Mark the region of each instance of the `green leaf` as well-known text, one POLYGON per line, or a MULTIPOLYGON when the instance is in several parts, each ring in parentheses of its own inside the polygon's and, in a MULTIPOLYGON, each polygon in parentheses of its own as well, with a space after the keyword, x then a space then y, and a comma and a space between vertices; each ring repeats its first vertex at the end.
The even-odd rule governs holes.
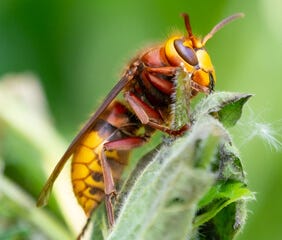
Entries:
POLYGON ((92 239, 99 240, 104 240, 108 234, 108 232, 105 212, 105 208, 104 204, 101 204, 95 212, 95 215, 94 213, 92 218, 93 226, 93 230, 91 234, 92 235, 92 239))
MULTIPOLYGON (((41 230, 47 236, 51 239, 72 239, 72 234, 68 231, 60 224, 58 223, 56 217, 52 216, 42 209, 35 208, 35 204, 33 199, 24 191, 21 189, 14 183, 4 176, 0 174, 0 216, 4 216, 6 214, 10 213, 10 217, 14 216, 18 221, 22 220, 22 222, 26 221, 41 230)), ((1 237, 2 235, 0 233, 0 239, 1 237)))
POLYGON ((246 202, 244 201, 239 201, 231 203, 224 208, 213 218, 211 220, 200 226, 197 234, 194 234, 192 240, 214 240, 212 239, 228 240, 233 239, 244 223, 241 220, 246 218, 246 206, 245 208, 246 202), (237 221, 238 218, 241 221, 237 221))
POLYGON ((179 139, 170 146, 163 145, 155 155, 155 157, 139 170, 138 176, 134 173, 134 179, 133 184, 129 185, 125 184, 126 187, 121 190, 127 194, 124 194, 120 204, 121 208, 118 212, 118 216, 115 226, 107 239, 111 240, 116 239, 186 239, 188 234, 192 232, 193 224, 193 220, 197 210, 197 204, 214 182, 216 176, 201 165, 197 164, 198 159, 204 158, 206 163, 211 162, 214 158, 217 151, 214 150, 225 136, 225 132, 220 125, 212 118, 207 118, 211 121, 202 121, 195 124, 189 134, 179 139), (204 154, 202 157, 198 154, 201 152, 204 154), (205 144, 198 144, 205 141, 205 144), (197 151, 200 147, 202 151, 197 151))
POLYGON ((238 154, 235 148, 227 141, 222 144, 214 161, 211 166, 213 172, 217 173, 217 181, 207 193, 199 202, 197 215, 194 222, 194 239, 224 239, 228 240, 232 239, 245 223, 246 215, 246 201, 254 199, 254 194, 247 188, 245 174, 238 154))
MULTIPOLYGON (((239 200, 245 200, 254 199, 254 195, 245 185, 240 182, 232 181, 223 182, 225 181, 220 181, 215 184, 201 200, 198 205, 200 213, 195 219, 194 227, 197 227, 210 220, 211 219, 224 208, 230 204, 239 200)), ((229 221, 234 221, 235 216, 229 215, 229 219, 225 221, 226 225, 229 221)))
POLYGON ((242 107, 252 95, 250 94, 235 93, 225 92, 217 92, 210 95, 198 104, 193 114, 194 119, 199 119, 203 115, 210 114, 218 118, 221 123, 226 127, 230 127, 235 125, 240 118, 242 113, 242 107))
POLYGON ((217 164, 218 162, 218 168, 216 169, 219 173, 218 176, 219 180, 234 180, 239 181, 246 184, 245 173, 238 153, 236 149, 229 143, 221 146, 220 151, 219 149, 217 164))
MULTIPOLYGON (((238 200, 231 203, 221 210, 209 223, 213 226, 214 226, 214 235, 209 233, 209 239, 213 238, 214 236, 218 236, 218 238, 224 240, 228 240, 233 239, 240 230, 244 224, 246 219, 246 201, 242 201, 238 200)), ((201 229, 204 230, 205 226, 201 229)))
MULTIPOLYGON (((0 128, 6 130, 10 131, 21 137, 21 141, 26 142, 28 147, 35 150, 38 154, 37 163, 35 163, 27 156, 20 155, 21 163, 14 167, 25 166, 17 169, 22 172, 19 181, 28 183, 29 179, 33 178, 33 182, 44 178, 41 170, 31 172, 25 171, 34 165, 41 165, 44 169, 47 175, 52 171, 60 156, 66 147, 66 145, 63 139, 56 130, 50 118, 41 86, 35 77, 29 74, 21 74, 17 75, 8 75, 0 80, 0 128)), ((10 182, 9 185, 2 183, 0 178, 0 191, 3 196, 10 198, 11 193, 20 195, 11 199, 18 205, 19 209, 28 210, 29 213, 20 211, 17 212, 19 218, 26 219, 34 224, 50 237, 51 234, 53 239, 68 239, 65 237, 57 237, 62 235, 56 232, 63 231, 67 223, 67 235, 72 236, 80 231, 80 226, 85 222, 85 217, 79 208, 77 201, 73 196, 71 186, 68 182, 69 176, 66 171, 62 171, 54 187, 54 194, 60 206, 61 213, 64 218, 65 222, 55 219, 51 220, 43 214, 44 210, 35 208, 36 204, 34 200, 30 200, 28 205, 26 205, 25 197, 30 198, 29 194, 13 181, 2 173, 1 169, 2 165, 0 167, 0 177, 10 182)), ((16 156, 18 154, 17 149, 12 149, 12 155, 16 156)), ((36 185, 31 183, 30 188, 34 188, 36 185)), ((4 142, 8 139, 0 139, 4 142)), ((19 144, 19 138, 16 143, 19 144)), ((0 159, 0 164, 2 163, 2 159, 0 159)))
MULTIPOLYGON (((105 238, 109 240, 122 239, 187 239, 187 237, 194 239, 231 239, 244 223, 246 214, 246 201, 254 198, 252 192, 246 187, 245 176, 239 156, 235 149, 231 144, 231 138, 221 123, 228 125, 235 124, 241 115, 243 105, 251 95, 234 93, 216 93, 202 100, 192 113, 192 126, 189 132, 183 137, 176 140, 170 145, 172 139, 164 143, 141 159, 129 178, 123 186, 115 204, 115 210, 116 222, 111 232, 106 238, 105 224, 96 223, 93 239, 100 239, 105 238)), ((183 96, 183 87, 189 83, 184 75, 179 74, 178 78, 183 79, 176 87, 181 94, 176 94, 174 110, 180 116, 173 119, 175 130, 189 121, 185 96, 183 96)))

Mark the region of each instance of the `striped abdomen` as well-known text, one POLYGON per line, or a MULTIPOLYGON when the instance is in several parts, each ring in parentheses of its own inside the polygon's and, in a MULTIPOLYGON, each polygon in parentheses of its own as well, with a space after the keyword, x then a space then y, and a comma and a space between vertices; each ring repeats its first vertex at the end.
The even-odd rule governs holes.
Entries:
MULTIPOLYGON (((100 116, 92 130, 84 139, 73 154, 72 167, 71 175, 74 193, 79 203, 84 210, 87 216, 90 216, 91 212, 97 207, 104 197, 104 184, 103 171, 101 165, 101 153, 103 150, 103 144, 115 140, 123 139, 135 134, 135 132, 140 126, 139 122, 135 122, 131 119, 133 115, 124 105, 116 101, 109 106, 105 112, 100 116)), ((111 167, 112 175, 115 182, 120 178, 122 171, 128 160, 129 154, 128 150, 119 151, 117 150, 112 150, 110 151, 105 151, 105 155, 111 167)))

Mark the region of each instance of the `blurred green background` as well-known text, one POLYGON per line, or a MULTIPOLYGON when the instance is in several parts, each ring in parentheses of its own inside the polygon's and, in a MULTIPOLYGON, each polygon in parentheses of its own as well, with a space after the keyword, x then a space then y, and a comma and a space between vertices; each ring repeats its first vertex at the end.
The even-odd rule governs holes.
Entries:
MULTIPOLYGON (((255 94, 246 108, 241 123, 232 130, 246 170, 250 187, 256 194, 257 200, 250 203, 247 223, 243 232, 239 235, 238 239, 281 239, 282 213, 281 202, 282 164, 281 153, 266 143, 271 138, 252 138, 252 136, 270 133, 266 127, 272 126, 272 132, 280 140, 282 121, 281 101, 282 79, 281 66, 282 46, 281 15, 282 2, 278 0, 234 1, 208 1, 204 2, 192 1, 145 0, 136 2, 127 0, 121 1, 81 1, 61 0, 57 1, 15 0, 0 0, 0 76, 10 73, 32 72, 39 78, 47 98, 48 106, 52 120, 58 131, 69 142, 76 133, 80 124, 84 122, 118 80, 121 72, 131 58, 146 46, 164 40, 176 29, 184 31, 184 26, 179 14, 186 11, 190 15, 193 31, 197 35, 204 36, 218 21, 236 12, 245 12, 245 18, 232 23, 218 33, 206 44, 217 72, 216 90, 251 93, 255 94)), ((31 150, 30 143, 24 141, 23 137, 3 124, 0 128, 1 146, 1 156, 5 163, 5 174, 33 196, 36 197, 43 183, 43 176, 36 176, 40 164, 35 162, 39 157, 38 151, 31 150), (30 163, 20 163, 24 160, 30 163)), ((0 215, 0 224, 4 222, 0 215)), ((2 209, 2 218, 5 211, 2 209)))

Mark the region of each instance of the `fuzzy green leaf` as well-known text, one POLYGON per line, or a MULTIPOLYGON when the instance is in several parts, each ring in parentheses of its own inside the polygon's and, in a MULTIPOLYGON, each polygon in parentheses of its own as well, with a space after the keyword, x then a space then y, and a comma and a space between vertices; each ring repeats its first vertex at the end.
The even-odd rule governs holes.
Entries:
POLYGON ((221 123, 226 127, 230 127, 236 124, 236 122, 240 119, 242 112, 242 107, 252 95, 250 94, 235 93, 225 92, 217 92, 210 95, 205 99, 198 104, 193 114, 195 119, 201 118, 201 116, 206 114, 210 114, 218 118, 221 123))
POLYGON ((91 234, 92 235, 92 239, 99 240, 104 240, 108 234, 105 211, 104 212, 105 207, 103 203, 102 205, 99 206, 92 218, 93 224, 93 230, 91 234))
MULTIPOLYGON (((245 185, 245 176, 240 159, 234 148, 230 145, 231 139, 228 133, 223 127, 220 121, 226 125, 235 124, 240 117, 243 105, 251 95, 227 93, 219 93, 208 97, 201 101, 192 113, 193 118, 192 127, 186 136, 178 139, 171 145, 164 144, 155 151, 141 159, 135 170, 122 189, 115 205, 116 224, 106 239, 110 240, 121 239, 187 239, 187 237, 191 239, 232 239, 245 220, 246 211, 245 206, 246 200, 254 198, 251 192, 245 185), (229 118, 224 115, 234 115, 229 118), (212 233, 207 236, 207 232, 212 233)), ((178 127, 183 125, 187 118, 181 118, 176 122, 178 127)), ((175 96, 177 101, 184 101, 182 94, 175 96)), ((183 108, 175 108, 179 114, 183 112, 183 108)))
MULTIPOLYGON (((234 202, 241 200, 253 199, 254 197, 253 193, 243 184, 239 182, 233 181, 229 181, 225 182, 221 181, 217 182, 201 200, 198 206, 200 210, 201 214, 198 214, 196 218, 195 217, 194 227, 197 227, 211 219, 225 207, 234 202)), ((229 219, 225 222, 231 221, 233 222, 235 216, 229 215, 229 219)))
POLYGON ((254 199, 254 195, 246 186, 245 174, 238 154, 235 148, 231 145, 230 140, 223 143, 218 150, 218 153, 211 165, 211 170, 217 174, 217 181, 213 186, 201 200, 198 205, 198 212, 194 222, 194 239, 201 239, 205 240, 210 239, 224 239, 231 240, 242 227, 246 218, 246 201, 254 199))
POLYGON ((124 198, 120 200, 122 203, 118 215, 115 227, 107 239, 111 240, 116 239, 186 239, 188 234, 192 232, 192 225, 195 214, 197 210, 197 203, 214 183, 215 175, 197 163, 198 159, 202 159, 197 150, 199 147, 204 154, 205 162, 211 162, 215 155, 216 151, 210 149, 215 149, 225 136, 225 131, 211 117, 209 121, 202 121, 194 125, 190 134, 178 140, 170 146, 163 146, 158 152, 152 161, 142 169, 138 176, 134 176, 135 180, 133 185, 121 190, 127 193, 124 198), (198 165, 202 167, 194 167, 198 165), (201 145, 202 142, 206 143, 201 145))

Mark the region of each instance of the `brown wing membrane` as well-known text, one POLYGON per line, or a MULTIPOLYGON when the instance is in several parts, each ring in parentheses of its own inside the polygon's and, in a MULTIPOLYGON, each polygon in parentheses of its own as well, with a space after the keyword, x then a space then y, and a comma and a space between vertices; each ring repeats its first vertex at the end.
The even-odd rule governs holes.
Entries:
POLYGON ((81 141, 85 135, 96 123, 97 118, 101 115, 108 106, 126 85, 126 84, 132 80, 137 73, 138 69, 140 65, 139 61, 137 61, 131 65, 132 67, 128 70, 126 72, 120 80, 108 94, 102 104, 90 119, 84 126, 78 134, 73 140, 66 151, 57 164, 54 169, 52 173, 48 179, 41 192, 38 199, 37 204, 38 207, 46 205, 48 201, 52 188, 54 182, 58 176, 65 164, 81 141))

